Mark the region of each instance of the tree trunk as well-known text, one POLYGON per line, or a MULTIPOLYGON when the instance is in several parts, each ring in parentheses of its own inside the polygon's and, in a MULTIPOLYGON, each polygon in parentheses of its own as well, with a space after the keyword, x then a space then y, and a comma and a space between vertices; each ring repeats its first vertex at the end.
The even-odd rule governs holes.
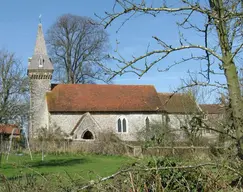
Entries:
POLYGON ((222 54, 222 61, 223 59, 222 65, 224 70, 224 74, 226 78, 229 96, 230 105, 232 109, 233 115, 233 126, 235 130, 235 135, 237 140, 237 144, 238 154, 241 159, 243 159, 243 136, 242 132, 243 126, 243 118, 242 114, 243 106, 241 96, 241 92, 238 74, 237 71, 234 61, 234 58, 232 54, 232 50, 231 43, 229 40, 228 36, 229 32, 227 26, 226 19, 225 21, 226 8, 223 3, 223 0, 209 0, 209 1, 211 7, 212 13, 215 13, 214 23, 216 27, 216 30, 218 35, 220 47, 222 54))
POLYGON ((3 133, 1 133, 0 136, 0 168, 2 165, 2 161, 3 147, 3 133))
POLYGON ((236 134, 237 142, 238 154, 241 159, 243 159, 243 131, 242 133, 243 127, 243 118, 242 114, 243 106, 242 102, 240 89, 239 80, 236 67, 233 61, 232 62, 224 64, 225 74, 227 81, 228 90, 229 94, 230 103, 232 108, 233 116, 233 121, 236 134))

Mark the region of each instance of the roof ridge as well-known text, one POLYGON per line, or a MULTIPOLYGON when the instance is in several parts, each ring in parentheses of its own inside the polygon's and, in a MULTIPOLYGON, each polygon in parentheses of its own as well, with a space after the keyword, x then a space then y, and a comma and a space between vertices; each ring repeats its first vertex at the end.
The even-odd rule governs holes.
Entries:
POLYGON ((158 94, 163 95, 187 95, 187 93, 181 93, 167 92, 158 92, 158 94))
POLYGON ((4 123, 0 124, 0 126, 16 126, 17 128, 17 125, 15 124, 2 124, 4 123))
POLYGON ((58 85, 75 85, 73 86, 80 85, 87 85, 98 86, 96 85, 101 86, 149 86, 154 87, 154 85, 144 85, 130 84, 129 85, 125 84, 64 84, 66 83, 57 84, 53 83, 53 84, 58 85))

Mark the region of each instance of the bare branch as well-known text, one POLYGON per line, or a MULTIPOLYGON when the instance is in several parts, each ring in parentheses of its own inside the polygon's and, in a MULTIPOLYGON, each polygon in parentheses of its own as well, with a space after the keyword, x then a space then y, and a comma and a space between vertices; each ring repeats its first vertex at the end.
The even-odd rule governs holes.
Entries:
POLYGON ((131 67, 137 71, 140 71, 140 73, 136 72, 136 74, 140 77, 144 75, 147 71, 157 63, 165 58, 170 54, 174 52, 189 49, 200 49, 206 51, 207 51, 218 59, 221 60, 222 60, 221 56, 220 56, 212 50, 206 47, 199 45, 187 45, 179 47, 173 48, 173 47, 168 45, 163 42, 158 40, 162 46, 168 49, 156 50, 152 51, 147 53, 143 55, 133 59, 133 60, 126 62, 125 59, 120 59, 113 56, 110 58, 122 64, 124 64, 124 66, 120 67, 119 65, 120 70, 114 74, 111 78, 113 78, 117 75, 119 74, 123 74, 125 70, 129 67, 131 67), (134 64, 141 60, 145 59, 150 56, 154 55, 157 54, 165 54, 163 55, 149 64, 144 70, 139 69, 133 66, 133 64, 134 64))
POLYGON ((209 166, 210 167, 221 167, 226 169, 230 171, 239 175, 239 176, 243 176, 241 175, 243 174, 233 168, 225 165, 212 163, 203 163, 201 164, 192 165, 184 166, 166 167, 142 168, 130 168, 123 170, 117 172, 109 176, 105 177, 102 178, 97 181, 93 181, 89 184, 82 187, 79 189, 82 190, 87 189, 102 182, 115 178, 115 177, 124 173, 135 172, 147 172, 154 171, 165 170, 186 169, 196 169, 209 166))
POLYGON ((50 52, 51 57, 53 58, 54 64, 55 69, 54 78, 60 78, 57 80, 67 83, 95 83, 96 81, 101 79, 102 81, 107 82, 107 76, 102 73, 102 68, 96 63, 98 62, 100 63, 105 61, 108 57, 105 57, 106 51, 108 44, 108 37, 106 33, 98 23, 88 18, 68 14, 60 17, 57 20, 50 28, 48 31, 48 36, 47 41, 50 52), (56 77, 56 73, 58 73, 60 77, 56 77), (86 74, 89 72, 88 76, 86 74))

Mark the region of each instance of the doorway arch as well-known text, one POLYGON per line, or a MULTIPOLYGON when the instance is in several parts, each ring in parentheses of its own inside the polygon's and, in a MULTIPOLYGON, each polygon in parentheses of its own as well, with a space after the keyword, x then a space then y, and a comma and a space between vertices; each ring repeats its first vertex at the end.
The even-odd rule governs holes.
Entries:
POLYGON ((92 132, 88 130, 84 131, 81 137, 81 139, 89 140, 93 140, 94 138, 94 136, 92 132))

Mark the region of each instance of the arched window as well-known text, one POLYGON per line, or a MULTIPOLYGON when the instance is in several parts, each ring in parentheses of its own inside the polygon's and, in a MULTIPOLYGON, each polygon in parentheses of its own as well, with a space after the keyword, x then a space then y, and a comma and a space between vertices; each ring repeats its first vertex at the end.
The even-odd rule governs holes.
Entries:
POLYGON ((149 129, 150 127, 150 121, 148 117, 146 117, 145 122, 146 129, 149 129))
POLYGON ((119 118, 117 122, 117 129, 119 133, 124 132, 122 133, 127 132, 127 120, 124 118, 123 117, 121 121, 121 118, 119 118))
POLYGON ((84 139, 90 140, 94 139, 94 137, 92 133, 88 130, 84 132, 81 138, 84 139))
POLYGON ((123 118, 123 124, 122 122, 123 126, 123 132, 127 132, 126 129, 127 131, 126 124, 126 120, 127 119, 123 118))
POLYGON ((122 127, 121 123, 121 119, 119 117, 118 122, 118 132, 122 132, 122 128, 120 127, 122 127))

